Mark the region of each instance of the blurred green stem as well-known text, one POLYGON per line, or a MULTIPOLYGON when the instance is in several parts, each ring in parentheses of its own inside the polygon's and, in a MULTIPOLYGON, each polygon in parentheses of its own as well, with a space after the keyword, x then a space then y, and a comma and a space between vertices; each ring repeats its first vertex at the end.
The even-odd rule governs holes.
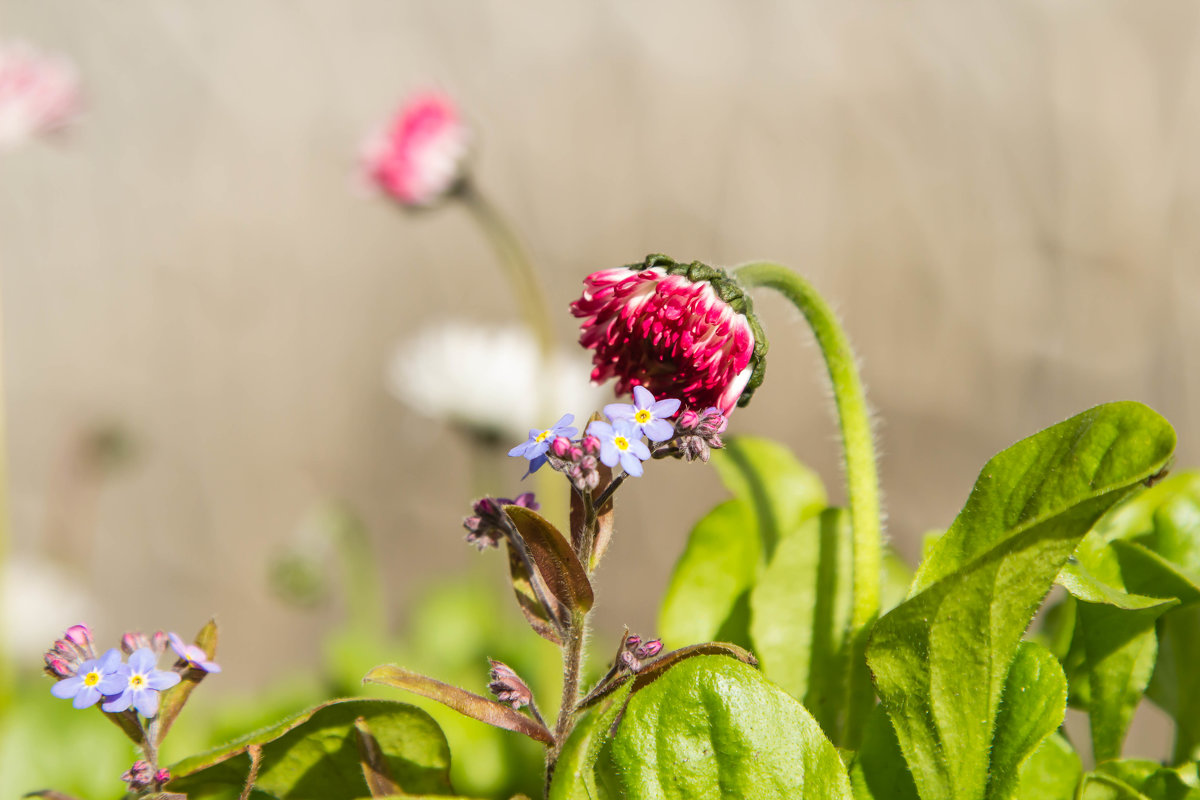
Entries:
POLYGON ((548 359, 553 347, 552 330, 542 289, 523 246, 511 226, 470 180, 463 180, 455 194, 466 206, 489 240, 508 277, 524 319, 534 334, 544 361, 548 359))
POLYGON ((386 629, 385 604, 377 566, 378 562, 363 522, 346 504, 334 504, 326 511, 329 529, 332 533, 336 547, 342 558, 343 582, 350 624, 353 628, 373 637, 381 636, 386 629))
POLYGON ((5 602, 9 577, 7 564, 10 557, 9 498, 8 494, 6 397, 4 375, 4 343, 2 317, 0 315, 0 721, 4 718, 12 705, 15 679, 15 670, 7 645, 10 638, 7 621, 9 617, 5 602))
POLYGON ((840 426, 845 463, 848 502, 853 533, 853 577, 854 597, 850 639, 853 657, 843 745, 855 749, 874 699, 865 662, 866 638, 879 612, 882 559, 882 522, 878 474, 869 411, 862 382, 850 342, 832 310, 810 283, 791 269, 772 262, 751 262, 734 269, 735 278, 746 288, 765 287, 779 291, 800 310, 811 328, 823 355, 831 382, 840 426))

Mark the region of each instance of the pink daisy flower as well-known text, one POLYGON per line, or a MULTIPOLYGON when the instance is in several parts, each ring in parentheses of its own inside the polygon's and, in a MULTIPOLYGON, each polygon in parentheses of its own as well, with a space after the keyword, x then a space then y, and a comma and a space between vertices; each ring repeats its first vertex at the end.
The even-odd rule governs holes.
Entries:
POLYGON ((412 97, 395 115, 388 129, 369 143, 364 153, 365 169, 372 182, 404 206, 430 206, 452 190, 462 175, 463 164, 468 152, 469 132, 452 101, 441 93, 427 92, 412 97))
POLYGON ((78 114, 81 104, 77 73, 73 65, 64 58, 43 53, 24 42, 0 42, 0 149, 12 148, 28 140, 63 128, 78 114))
POLYGON ((652 255, 643 264, 599 271, 586 277, 584 294, 570 306, 573 314, 582 319, 580 344, 594 351, 592 380, 598 383, 615 377, 617 394, 630 394, 635 386, 643 386, 656 397, 681 398, 685 409, 717 408, 726 415, 737 405, 745 405, 763 377, 767 344, 748 297, 724 271, 697 262, 681 265, 664 256, 652 255))

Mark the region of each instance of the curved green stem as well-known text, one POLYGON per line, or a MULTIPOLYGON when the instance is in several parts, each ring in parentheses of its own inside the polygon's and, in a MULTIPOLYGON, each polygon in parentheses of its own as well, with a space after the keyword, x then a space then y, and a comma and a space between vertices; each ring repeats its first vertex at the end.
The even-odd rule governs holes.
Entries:
MULTIPOLYGON (((878 474, 868 406, 853 350, 832 309, 806 280, 792 270, 773 262, 752 262, 734 269, 735 278, 745 287, 768 287, 780 292, 801 311, 813 332, 825 360, 834 393, 844 452, 848 503, 853 533, 853 578, 854 596, 851 638, 856 672, 865 675, 865 652, 866 636, 879 611, 882 556, 882 522, 878 474)), ((852 679, 850 705, 847 711, 846 737, 849 742, 856 741, 873 702, 873 693, 864 699, 854 688, 860 682, 852 679)))
POLYGON ((524 318, 534 334, 544 357, 552 351, 553 341, 552 330, 544 297, 531 263, 517 235, 496 208, 482 194, 469 179, 460 184, 455 194, 466 206, 487 237, 507 274, 524 318))

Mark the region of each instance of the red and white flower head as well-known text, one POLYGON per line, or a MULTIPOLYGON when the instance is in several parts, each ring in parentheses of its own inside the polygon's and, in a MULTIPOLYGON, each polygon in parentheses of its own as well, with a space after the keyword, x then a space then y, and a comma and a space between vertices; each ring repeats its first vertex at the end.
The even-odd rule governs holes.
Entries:
POLYGON ((735 405, 746 405, 764 375, 767 343, 747 295, 726 272, 700 263, 679 264, 664 256, 652 254, 643 264, 599 271, 586 277, 583 296, 571 304, 572 314, 583 319, 581 345, 594 350, 592 380, 598 383, 615 377, 617 394, 629 394, 635 386, 645 386, 655 397, 681 398, 686 409, 717 408, 727 415, 735 405))
POLYGON ((81 105, 78 78, 74 66, 64 58, 43 53, 24 42, 0 42, 0 149, 12 148, 32 138, 52 132, 65 126, 78 114, 81 105))
POLYGON ((469 145, 469 132, 452 101, 440 93, 428 92, 411 97, 394 117, 389 128, 367 145, 364 155, 365 167, 371 180, 394 199, 407 206, 428 206, 440 199, 455 186, 461 176, 469 145))

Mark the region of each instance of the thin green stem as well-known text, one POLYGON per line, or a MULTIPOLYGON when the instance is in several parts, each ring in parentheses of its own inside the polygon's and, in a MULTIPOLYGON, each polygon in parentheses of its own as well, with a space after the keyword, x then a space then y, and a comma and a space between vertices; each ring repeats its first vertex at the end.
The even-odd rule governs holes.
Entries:
POLYGON ((489 240, 508 277, 524 318, 534 334, 544 358, 552 352, 553 344, 552 330, 545 300, 539 282, 523 246, 511 226, 470 180, 464 180, 454 193, 466 206, 489 240))
POLYGON ((856 744, 873 701, 869 683, 865 691, 857 689, 866 675, 865 654, 866 637, 879 612, 882 553, 882 523, 878 475, 869 411, 855 357, 849 341, 830 307, 808 282, 792 270, 773 262, 755 262, 739 266, 734 272, 736 279, 746 288, 763 287, 778 290, 801 311, 813 332, 826 363, 833 390, 844 452, 848 502, 853 534, 853 578, 854 596, 850 643, 854 659, 846 726, 846 744, 856 744))

